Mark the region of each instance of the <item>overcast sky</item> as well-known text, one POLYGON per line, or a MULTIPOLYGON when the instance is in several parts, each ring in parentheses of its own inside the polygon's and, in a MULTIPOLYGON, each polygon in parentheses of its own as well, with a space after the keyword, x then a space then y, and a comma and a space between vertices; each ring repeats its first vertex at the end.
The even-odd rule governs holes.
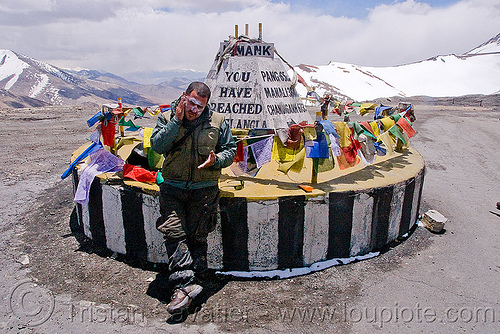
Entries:
POLYGON ((279 53, 292 65, 302 64, 325 65, 332 61, 371 66, 393 66, 421 60, 440 54, 464 53, 500 33, 500 0, 411 0, 403 1, 365 0, 295 0, 291 1, 269 0, 36 0, 0 0, 0 49, 9 49, 54 65, 67 68, 85 68, 102 70, 126 77, 128 73, 190 69, 207 73, 218 50, 219 42, 234 34, 234 25, 239 24, 239 34, 244 33, 244 24, 249 23, 249 37, 258 37, 258 23, 263 22, 263 40, 273 42, 279 53))

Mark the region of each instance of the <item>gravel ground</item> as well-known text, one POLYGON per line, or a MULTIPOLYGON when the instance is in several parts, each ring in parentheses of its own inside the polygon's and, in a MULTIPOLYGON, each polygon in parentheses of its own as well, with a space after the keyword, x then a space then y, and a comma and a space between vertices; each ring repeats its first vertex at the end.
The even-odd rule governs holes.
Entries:
POLYGON ((184 331, 188 333, 221 332, 380 333, 453 333, 466 332, 487 333, 500 332, 500 275, 499 238, 500 210, 496 210, 496 202, 500 201, 500 151, 496 149, 500 144, 499 95, 491 97, 473 97, 457 99, 414 98, 417 120, 415 127, 418 132, 411 143, 423 156, 427 164, 421 210, 436 209, 448 218, 444 234, 434 234, 419 226, 407 239, 387 249, 378 257, 295 278, 282 280, 215 280, 209 295, 185 320, 168 316, 164 303, 167 297, 163 288, 164 278, 156 267, 123 259, 96 247, 71 232, 70 225, 73 218, 72 187, 70 179, 61 180, 60 176, 68 166, 70 154, 84 142, 89 132, 84 122, 96 111, 78 107, 57 107, 7 110, 0 111, 0 146, 3 152, 0 167, 1 182, 0 223, 0 331, 7 333, 158 333, 184 331))

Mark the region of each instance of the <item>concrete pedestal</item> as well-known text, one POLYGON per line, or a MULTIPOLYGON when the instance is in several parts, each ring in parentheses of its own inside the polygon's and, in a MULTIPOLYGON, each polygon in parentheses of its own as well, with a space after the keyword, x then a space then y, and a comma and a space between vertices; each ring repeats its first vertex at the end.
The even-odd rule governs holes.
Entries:
MULTIPOLYGON (((235 182, 229 169, 224 169, 221 181, 220 220, 215 231, 209 235, 208 267, 239 276, 272 276, 287 277, 306 273, 334 265, 372 256, 381 247, 406 234, 417 220, 424 178, 424 160, 418 152, 410 148, 405 152, 383 157, 377 157, 375 164, 368 166, 359 165, 345 170, 335 169, 318 175, 318 183, 313 186, 313 192, 305 193, 297 184, 306 184, 310 180, 312 160, 307 159, 302 173, 285 175, 277 171, 277 162, 265 164, 255 178, 240 177, 245 183, 243 190, 235 190, 235 182)), ((77 205, 78 221, 80 227, 87 237, 115 252, 156 263, 168 262, 162 234, 154 228, 159 214, 158 186, 120 179, 110 174, 102 174, 94 180, 90 193, 90 201, 87 207, 77 205)), ((74 169, 73 180, 75 188, 78 182, 79 169, 74 169)))

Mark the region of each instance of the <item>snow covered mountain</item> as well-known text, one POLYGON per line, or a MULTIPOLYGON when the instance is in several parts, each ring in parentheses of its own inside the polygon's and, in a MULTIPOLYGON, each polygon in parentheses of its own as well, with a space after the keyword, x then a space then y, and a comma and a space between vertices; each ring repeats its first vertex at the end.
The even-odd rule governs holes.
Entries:
POLYGON ((500 51, 500 33, 484 43, 473 49, 465 53, 467 55, 494 53, 499 53, 500 51))
POLYGON ((87 103, 93 103, 97 104, 108 103, 121 97, 126 104, 137 105, 147 105, 160 104, 152 100, 156 97, 161 96, 169 98, 173 93, 177 94, 178 90, 173 88, 153 89, 145 85, 141 85, 129 82, 122 78, 109 74, 104 74, 97 71, 87 71, 75 72, 61 69, 51 65, 9 50, 0 50, 0 90, 5 91, 1 96, 1 104, 6 107, 19 107, 38 106, 41 100, 50 105, 79 105, 87 103))
MULTIPOLYGON (((436 56, 422 61, 404 65, 389 67, 369 67, 331 61, 328 65, 318 66, 301 64, 295 67, 296 72, 302 77, 308 86, 313 87, 320 96, 329 93, 340 98, 347 98, 359 101, 373 100, 377 98, 397 96, 404 97, 417 96, 446 97, 476 94, 500 94, 500 34, 494 37, 470 51, 460 55, 453 54, 436 56)), ((126 105, 149 105, 167 103, 178 97, 190 79, 184 78, 177 78, 157 84, 145 85, 131 82, 112 74, 91 70, 70 71, 64 70, 9 50, 0 50, 0 107, 23 107, 44 105, 81 105, 86 103, 103 104, 121 97, 126 105)), ((299 83, 296 89, 301 96, 306 96, 307 88, 299 83)))
MULTIPOLYGON (((426 60, 405 65, 389 67, 368 67, 342 63, 332 62, 324 66, 316 66, 301 64, 294 68, 310 87, 314 87, 317 93, 322 96, 326 93, 331 93, 335 96, 342 98, 349 98, 359 101, 370 100, 381 97, 402 96, 400 97, 419 96, 443 97, 450 96, 459 96, 473 94, 500 94, 500 33, 498 35, 477 47, 461 55, 450 54, 433 57, 426 60)), ((298 84, 297 90, 301 96, 305 96, 307 92, 305 86, 298 84)))

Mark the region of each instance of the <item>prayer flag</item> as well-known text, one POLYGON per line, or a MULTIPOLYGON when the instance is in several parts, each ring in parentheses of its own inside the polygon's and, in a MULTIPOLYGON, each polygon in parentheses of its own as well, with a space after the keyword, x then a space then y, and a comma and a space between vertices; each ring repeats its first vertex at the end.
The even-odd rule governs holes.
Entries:
POLYGON ((292 161, 285 162, 281 163, 279 163, 278 170, 286 174, 290 171, 297 172, 295 173, 300 173, 303 167, 304 162, 305 158, 305 151, 304 146, 301 146, 301 147, 297 152, 294 157, 292 161))
POLYGON ((157 176, 157 172, 152 172, 145 169, 141 167, 129 164, 124 164, 123 169, 123 174, 124 178, 129 178, 139 182, 154 183, 156 183, 157 176))
POLYGON ((400 140, 401 140, 404 145, 408 145, 407 144, 406 138, 403 135, 398 125, 395 125, 389 129, 389 132, 393 134, 394 136, 400 140))
POLYGON ((386 155, 386 149, 382 147, 382 142, 374 142, 374 144, 376 151, 377 155, 382 156, 386 155))
POLYGON ((351 142, 349 138, 351 134, 351 130, 349 128, 347 123, 345 122, 334 122, 337 132, 337 133, 340 137, 339 139, 339 143, 340 147, 347 147, 351 145, 351 142))
POLYGON ((284 146, 281 141, 278 137, 274 137, 272 154, 271 159, 276 160, 280 162, 289 162, 294 160, 297 153, 302 149, 303 145, 301 142, 299 149, 292 149, 284 146))
POLYGON ((318 133, 317 136, 317 140, 313 141, 313 146, 306 146, 306 157, 311 158, 328 158, 329 156, 328 144, 324 133, 318 133))
POLYGON ((270 136, 267 138, 259 141, 249 145, 250 149, 251 148, 256 162, 257 168, 261 168, 265 164, 271 161, 271 159, 273 144, 274 136, 270 136))
POLYGON ((338 142, 338 138, 334 137, 333 134, 330 134, 329 136, 331 144, 330 143, 332 151, 332 152, 335 157, 336 155, 336 157, 341 155, 341 149, 338 142))
POLYGON ((362 103, 360 107, 360 115, 364 116, 366 114, 370 112, 374 112, 377 105, 372 103, 362 103))
POLYGON ((353 162, 348 162, 345 155, 343 149, 341 155, 336 157, 339 165, 340 170, 342 170, 355 166, 358 162, 359 164, 359 157, 355 156, 355 161, 353 162))
POLYGON ((327 120, 324 120, 319 122, 322 126, 326 133, 326 134, 336 136, 334 137, 340 138, 340 137, 337 133, 334 126, 331 121, 327 120))
POLYGON ((384 127, 384 131, 386 131, 392 127, 395 123, 394 120, 390 117, 385 117, 381 119, 380 120, 384 127))
POLYGON ((373 130, 368 121, 363 121, 359 123, 363 128, 364 129, 369 132, 369 133, 373 135, 374 139, 375 138, 375 134, 374 134, 373 130))
POLYGON ((304 138, 306 141, 309 140, 315 140, 317 137, 316 129, 313 127, 303 127, 302 130, 303 130, 304 138))
POLYGON ((87 124, 89 128, 93 126, 96 123, 103 117, 101 113, 102 112, 97 112, 96 114, 91 117, 91 118, 87 120, 87 124))
POLYGON ((103 145, 111 147, 114 147, 114 141, 116 129, 115 128, 115 123, 111 121, 106 121, 101 123, 101 128, 103 139, 103 145))
POLYGON ((144 116, 144 112, 140 107, 136 107, 132 109, 134 111, 135 115, 139 117, 140 118, 142 118, 144 116))
POLYGON ((383 111, 390 109, 392 109, 392 107, 385 106, 381 105, 375 109, 375 112, 374 119, 378 119, 383 117, 382 115, 383 111))
POLYGON ((365 135, 366 134, 361 134, 358 139, 361 145, 361 149, 357 152, 360 157, 362 161, 365 165, 369 165, 374 163, 376 155, 376 151, 373 138, 365 135))
POLYGON ((152 135, 153 129, 154 128, 146 127, 144 128, 143 141, 143 146, 145 149, 151 147, 151 144, 150 139, 152 135))
POLYGON ((399 119, 399 121, 395 124, 398 124, 403 130, 407 135, 410 138, 414 136, 415 135, 415 131, 412 127, 410 122, 404 117, 403 117, 399 119))
POLYGON ((379 136, 380 132, 380 130, 378 126, 378 123, 375 121, 373 121, 369 123, 370 126, 372 130, 372 132, 375 136, 375 137, 379 136))
POLYGON ((317 163, 313 163, 313 167, 315 168, 315 172, 317 173, 329 171, 333 169, 334 169, 335 165, 334 160, 332 154, 331 155, 330 153, 328 158, 322 158, 316 159, 317 163))
POLYGON ((394 144, 395 144, 388 131, 386 131, 378 136, 378 138, 382 141, 386 148, 388 154, 390 155, 394 154, 394 144))
POLYGON ((87 206, 89 201, 89 193, 92 182, 97 175, 107 172, 117 172, 122 170, 125 162, 102 148, 101 148, 90 154, 90 163, 82 172, 77 188, 75 192, 74 201, 82 205, 87 206))

